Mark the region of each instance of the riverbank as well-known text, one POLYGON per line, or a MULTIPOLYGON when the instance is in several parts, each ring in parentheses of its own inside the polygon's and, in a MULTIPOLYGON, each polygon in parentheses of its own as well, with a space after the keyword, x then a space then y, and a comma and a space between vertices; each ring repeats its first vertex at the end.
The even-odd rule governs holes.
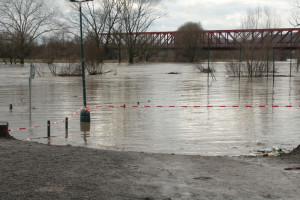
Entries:
POLYGON ((126 152, 108 151, 67 146, 50 146, 41 144, 10 139, 0 139, 0 178, 1 182, 0 199, 103 199, 178 199, 298 199, 300 195, 300 170, 287 171, 283 169, 287 167, 300 166, 300 158, 298 153, 287 156, 265 158, 261 157, 210 157, 160 154, 150 154, 138 152, 126 152))

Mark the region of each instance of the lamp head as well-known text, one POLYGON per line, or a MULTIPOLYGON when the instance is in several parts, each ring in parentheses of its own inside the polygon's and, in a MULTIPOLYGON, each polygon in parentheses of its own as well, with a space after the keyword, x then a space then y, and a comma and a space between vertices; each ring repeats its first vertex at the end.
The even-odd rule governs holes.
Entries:
POLYGON ((92 1, 94 0, 68 0, 71 2, 81 2, 92 1))

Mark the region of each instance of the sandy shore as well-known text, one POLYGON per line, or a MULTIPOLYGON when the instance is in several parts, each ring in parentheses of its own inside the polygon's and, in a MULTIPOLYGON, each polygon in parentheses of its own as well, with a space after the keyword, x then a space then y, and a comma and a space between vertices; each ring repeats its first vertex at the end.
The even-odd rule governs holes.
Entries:
POLYGON ((14 140, 0 139, 0 189, 0 199, 90 199, 139 199, 143 200, 156 199, 160 200, 175 199, 299 199, 300 193, 300 170, 285 171, 286 167, 300 166, 300 158, 299 154, 278 157, 258 158, 241 157, 235 158, 153 154, 133 152, 125 152, 107 151, 67 146, 51 146, 14 140))

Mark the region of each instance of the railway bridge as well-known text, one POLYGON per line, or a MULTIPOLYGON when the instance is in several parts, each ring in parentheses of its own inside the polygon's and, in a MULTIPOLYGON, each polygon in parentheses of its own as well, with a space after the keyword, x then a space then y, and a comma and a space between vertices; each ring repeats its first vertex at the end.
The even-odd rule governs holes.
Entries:
POLYGON ((194 38, 199 48, 219 50, 232 50, 240 48, 240 45, 250 44, 256 48, 265 48, 267 47, 275 49, 300 49, 300 28, 278 28, 276 29, 251 29, 229 30, 207 30, 200 32, 189 32, 183 33, 177 32, 147 32, 128 34, 124 33, 104 34, 100 36, 102 43, 107 43, 110 48, 125 48, 129 37, 136 39, 138 43, 144 45, 148 48, 167 49, 180 48, 178 38, 183 37, 181 34, 184 34, 184 37, 192 37, 194 38))

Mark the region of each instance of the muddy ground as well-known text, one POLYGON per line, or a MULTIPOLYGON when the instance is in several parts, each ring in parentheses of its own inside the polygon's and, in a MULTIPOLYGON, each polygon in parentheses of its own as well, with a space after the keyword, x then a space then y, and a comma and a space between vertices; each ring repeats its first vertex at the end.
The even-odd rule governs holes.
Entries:
POLYGON ((288 171, 283 169, 289 167, 300 166, 300 157, 298 151, 289 156, 273 157, 211 157, 176 155, 152 154, 137 152, 126 152, 108 151, 66 146, 52 146, 9 139, 0 139, 0 199, 90 199, 139 199, 143 200, 156 199, 160 200, 175 199, 299 199, 300 193, 300 170, 294 170, 288 171))

